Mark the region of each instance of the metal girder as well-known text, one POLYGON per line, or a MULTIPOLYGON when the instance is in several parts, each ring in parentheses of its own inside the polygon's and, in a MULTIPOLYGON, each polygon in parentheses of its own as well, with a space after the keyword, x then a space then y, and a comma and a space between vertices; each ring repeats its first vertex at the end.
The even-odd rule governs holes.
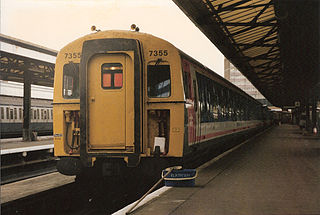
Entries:
POLYGON ((263 70, 260 70, 256 73, 259 74, 257 75, 262 74, 260 77, 259 75, 260 79, 263 74, 264 75, 269 74, 271 70, 271 72, 275 72, 278 71, 274 69, 277 69, 279 67, 280 63, 280 62, 270 67, 268 67, 263 70), (264 73, 267 72, 269 73, 264 73))
POLYGON ((270 15, 270 8, 273 7, 273 1, 244 1, 246 0, 219 1, 219 5, 215 5, 215 1, 201 0, 189 0, 185 1, 179 0, 173 0, 200 29, 241 72, 246 71, 244 74, 259 90, 265 97, 268 91, 262 87, 266 85, 259 81, 258 71, 253 65, 262 60, 267 60, 269 63, 262 62, 265 66, 270 65, 271 61, 280 59, 279 52, 279 44, 277 36, 275 35, 278 29, 278 25, 275 16, 266 16, 263 14, 267 11, 270 15), (261 52, 258 50, 268 48, 266 52, 261 52), (249 56, 248 51, 252 52, 249 56))
POLYGON ((57 51, 51 49, 35 44, 21 40, 15 38, 2 34, 0 34, 0 41, 6 43, 8 43, 14 45, 31 50, 49 55, 53 56, 57 56, 57 51))
MULTIPOLYGON (((265 3, 267 4, 259 4, 253 5, 241 6, 237 6, 237 7, 233 5, 233 7, 229 7, 231 8, 227 7, 223 8, 221 6, 218 10, 218 13, 226 11, 230 11, 230 10, 234 11, 237 10, 250 9, 254 8, 255 9, 261 7, 266 7, 264 6, 269 5, 269 3, 265 3)), ((243 3, 243 2, 239 2, 238 5, 244 4, 243 3)))
POLYGON ((231 34, 230 36, 233 37, 239 34, 244 33, 258 27, 262 26, 269 27, 269 25, 271 22, 277 20, 274 18, 271 19, 266 21, 259 24, 254 22, 251 24, 252 25, 246 28, 244 28, 238 31, 231 34))
MULTIPOLYGON (((240 50, 243 51, 249 49, 256 46, 265 47, 272 47, 277 46, 278 42, 274 43, 267 43, 276 40, 277 42, 277 36, 274 36, 268 39, 267 38, 271 35, 277 31, 277 29, 275 25, 266 35, 261 38, 258 39, 254 41, 249 44, 248 44, 243 48, 240 50)), ((239 44, 235 44, 238 45, 239 47, 239 44)))
POLYGON ((237 2, 228 6, 224 7, 223 8, 223 4, 218 5, 217 13, 221 13, 221 12, 233 10, 237 9, 237 6, 242 5, 242 4, 250 1, 252 0, 245 0, 241 2, 237 2))
POLYGON ((54 71, 55 64, 50 63, 43 61, 30 58, 10 53, 2 51, 0 51, 0 61, 1 65, 0 72, 0 79, 3 80, 14 81, 24 83, 24 73, 28 71, 31 75, 31 84, 37 84, 45 86, 53 87, 54 71))
MULTIPOLYGON (((227 26, 236 26, 234 27, 243 26, 250 26, 250 27, 252 26, 252 22, 240 23, 242 22, 233 22, 235 23, 229 22, 225 22, 224 25, 227 26)), ((265 27, 272 26, 270 27, 277 26, 277 24, 275 23, 267 22, 263 22, 265 23, 255 23, 256 28, 257 27, 261 26, 265 27)))
POLYGON ((317 88, 312 86, 319 84, 320 80, 319 55, 319 39, 320 1, 278 0, 186 0, 173 0, 176 4, 215 45, 225 56, 232 64, 236 66, 271 103, 277 106, 292 105, 293 103, 310 95, 318 94, 313 92, 317 88))

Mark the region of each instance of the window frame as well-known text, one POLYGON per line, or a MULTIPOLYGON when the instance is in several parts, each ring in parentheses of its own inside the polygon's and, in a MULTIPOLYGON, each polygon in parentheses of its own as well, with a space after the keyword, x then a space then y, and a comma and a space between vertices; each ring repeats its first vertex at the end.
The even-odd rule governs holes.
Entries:
POLYGON ((79 84, 80 86, 79 77, 79 63, 75 63, 71 61, 68 63, 64 64, 63 68, 62 85, 62 97, 65 99, 80 99, 80 89, 79 84), (73 96, 69 96, 64 94, 65 86, 65 76, 68 76, 73 78, 73 87, 72 91, 74 95, 73 96), (71 71, 66 69, 68 68, 67 67, 74 65, 75 70, 71 71), (76 82, 77 84, 77 85, 75 84, 76 82))
POLYGON ((14 118, 15 120, 18 119, 17 114, 17 108, 12 109, 14 110, 14 118))
POLYGON ((8 107, 6 107, 6 119, 8 119, 9 121, 10 117, 10 108, 8 107))
POLYGON ((4 107, 1 107, 1 119, 5 119, 5 112, 4 114, 5 110, 4 112, 4 107))
POLYGON ((147 65, 147 76, 146 74, 147 80, 146 82, 147 86, 147 94, 148 98, 153 99, 166 99, 171 97, 172 95, 172 76, 171 67, 169 63, 170 62, 162 61, 161 64, 157 64, 153 61, 150 61, 147 65), (171 79, 166 79, 169 80, 169 95, 167 96, 161 97, 163 96, 151 96, 150 94, 149 87, 149 83, 150 83, 148 79, 149 79, 149 67, 151 67, 152 66, 166 66, 168 67, 169 77, 171 79), (155 65, 152 65, 152 63, 155 63, 155 65))
POLYGON ((20 119, 24 118, 22 116, 22 108, 19 108, 19 119, 20 119))
MULTIPOLYGON (((123 88, 124 84, 124 68, 123 64, 119 62, 114 62, 116 63, 105 63, 101 65, 101 79, 100 84, 101 82, 101 88, 105 90, 119 90, 123 88), (104 67, 104 66, 108 64, 120 64, 122 69, 109 70, 105 70, 104 67), (109 74, 111 75, 110 79, 111 77, 110 83, 110 87, 105 87, 103 84, 103 75, 105 74, 109 74), (121 87, 117 87, 113 84, 115 84, 115 74, 121 74, 122 76, 122 82, 121 87), (122 72, 117 72, 117 71, 121 71, 122 72)), ((120 66, 118 65, 113 65, 116 66, 120 66)))
POLYGON ((10 114, 10 120, 13 120, 14 119, 14 115, 13 108, 10 108, 9 112, 10 114))

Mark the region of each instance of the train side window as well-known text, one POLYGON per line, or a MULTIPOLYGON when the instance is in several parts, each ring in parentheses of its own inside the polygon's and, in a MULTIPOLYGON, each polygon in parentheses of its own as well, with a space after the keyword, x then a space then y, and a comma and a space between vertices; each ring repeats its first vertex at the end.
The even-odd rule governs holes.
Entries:
POLYGON ((240 121, 241 119, 241 97, 239 96, 237 96, 237 121, 240 121))
POLYGON ((22 119, 22 108, 19 108, 19 119, 22 119))
POLYGON ((49 119, 49 109, 47 109, 47 119, 49 119))
POLYGON ((195 112, 199 111, 198 110, 198 97, 196 89, 197 88, 196 81, 197 80, 193 80, 193 85, 194 99, 194 104, 195 102, 194 107, 195 112))
POLYGON ((34 114, 32 113, 34 113, 33 109, 31 109, 30 114, 30 119, 34 119, 34 114))
POLYGON ((41 109, 41 119, 44 119, 44 111, 45 110, 41 109))
POLYGON ((147 88, 148 96, 152 98, 165 98, 170 96, 171 94, 171 82, 170 65, 159 65, 155 64, 157 65, 148 65, 147 68, 147 88))
POLYGON ((214 121, 218 121, 219 117, 218 116, 218 96, 217 92, 216 83, 214 83, 213 87, 212 85, 213 97, 214 102, 213 105, 213 115, 214 121))
POLYGON ((37 110, 33 110, 34 114, 34 119, 37 119, 37 110))
POLYGON ((14 108, 14 119, 17 119, 17 108, 14 108))
POLYGON ((183 74, 184 83, 185 97, 186 99, 190 99, 192 98, 191 95, 191 81, 190 72, 186 71, 184 71, 183 74))
POLYGON ((4 109, 5 108, 1 107, 1 119, 4 119, 4 109))
POLYGON ((10 110, 8 106, 6 109, 6 119, 9 119, 9 114, 10 110))
POLYGON ((66 99, 78 99, 79 97, 79 65, 80 64, 71 62, 69 63, 64 65, 63 70, 63 97, 66 99))
POLYGON ((206 122, 206 112, 205 89, 205 85, 204 80, 205 82, 205 77, 201 75, 198 73, 196 73, 198 86, 198 91, 200 107, 200 121, 202 122, 206 122))
POLYGON ((106 63, 101 66, 101 87, 104 89, 121 89, 123 85, 123 68, 122 64, 118 63, 106 63))
POLYGON ((40 116, 39 109, 37 109, 37 119, 40 119, 40 116))
POLYGON ((218 117, 218 121, 223 121, 223 115, 222 110, 223 112, 222 106, 223 102, 222 91, 222 87, 219 85, 217 85, 217 96, 218 100, 217 107, 218 117))
POLYGON ((230 106, 230 102, 229 104, 230 98, 229 91, 226 87, 225 90, 225 120, 229 121, 231 116, 230 113, 230 108, 229 110, 230 106))
POLYGON ((10 119, 14 119, 13 113, 13 109, 10 108, 10 119))
POLYGON ((215 102, 214 98, 213 83, 211 80, 208 85, 208 92, 209 102, 208 100, 209 104, 209 120, 210 122, 214 122, 215 121, 214 116, 214 108, 215 102))
POLYGON ((51 119, 53 119, 53 110, 51 108, 51 119))

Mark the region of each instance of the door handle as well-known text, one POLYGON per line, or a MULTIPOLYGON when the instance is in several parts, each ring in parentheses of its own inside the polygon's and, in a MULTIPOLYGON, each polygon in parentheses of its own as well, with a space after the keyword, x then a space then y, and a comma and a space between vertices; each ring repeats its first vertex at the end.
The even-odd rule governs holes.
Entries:
POLYGON ((92 97, 90 98, 91 102, 95 102, 95 97, 92 97))

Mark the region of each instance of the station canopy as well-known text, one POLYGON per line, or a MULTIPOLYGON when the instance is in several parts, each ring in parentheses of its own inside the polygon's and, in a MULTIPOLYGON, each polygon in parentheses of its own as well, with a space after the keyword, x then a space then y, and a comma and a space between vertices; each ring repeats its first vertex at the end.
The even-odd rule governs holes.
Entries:
POLYGON ((302 101, 315 95, 317 96, 320 92, 316 92, 319 87, 320 72, 319 67, 319 1, 315 0, 306 0, 302 1, 298 0, 173 0, 178 6, 226 57, 230 62, 235 65, 269 101, 274 105, 279 107, 288 106, 293 106, 296 101, 302 101))
MULTIPOLYGON (((27 74, 30 79, 32 84, 44 86, 53 87, 54 75, 54 70, 55 64, 51 62, 44 60, 40 60, 34 57, 24 56, 18 53, 11 51, 4 50, 4 47, 1 47, 0 54, 0 61, 1 65, 0 70, 0 79, 3 80, 24 83, 24 80, 27 74)), ((37 56, 43 57, 43 55, 47 56, 56 57, 58 52, 54 50, 28 42, 1 34, 0 35, 0 41, 2 46, 8 45, 8 44, 14 47, 12 50, 18 50, 23 49, 33 53, 37 56)))

